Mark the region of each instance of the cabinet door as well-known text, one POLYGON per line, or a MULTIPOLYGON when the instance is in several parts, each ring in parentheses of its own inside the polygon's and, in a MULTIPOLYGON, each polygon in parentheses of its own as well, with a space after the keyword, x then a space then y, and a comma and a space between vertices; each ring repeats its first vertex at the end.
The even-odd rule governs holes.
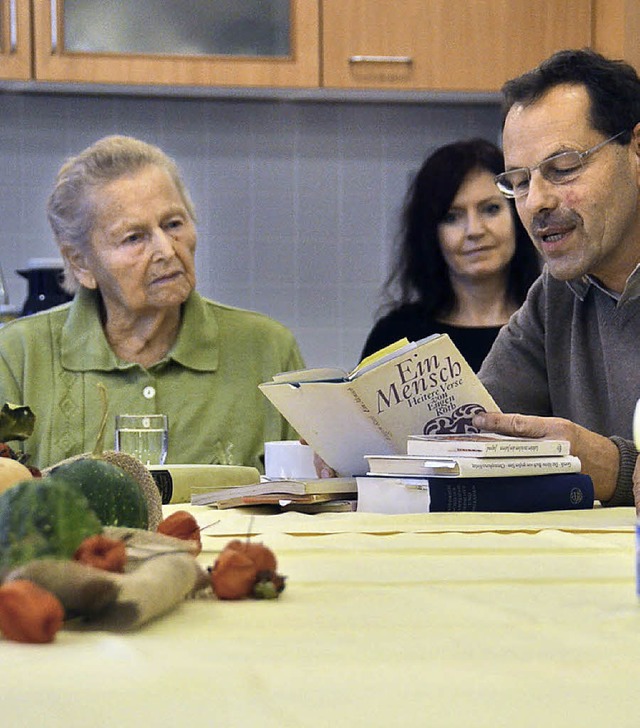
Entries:
POLYGON ((41 0, 34 3, 35 43, 35 75, 38 80, 73 82, 223 86, 317 86, 319 75, 319 0, 156 0, 41 0))
POLYGON ((29 0, 0 0, 0 79, 7 79, 28 80, 31 76, 31 37, 29 0))
POLYGON ((448 91, 496 91, 504 81, 532 67, 556 50, 569 47, 583 47, 591 44, 591 0, 323 0, 323 86, 338 88, 418 89, 448 91))
POLYGON ((636 0, 597 0, 594 4, 594 48, 610 58, 622 58, 633 65, 640 73, 640 3, 636 0))

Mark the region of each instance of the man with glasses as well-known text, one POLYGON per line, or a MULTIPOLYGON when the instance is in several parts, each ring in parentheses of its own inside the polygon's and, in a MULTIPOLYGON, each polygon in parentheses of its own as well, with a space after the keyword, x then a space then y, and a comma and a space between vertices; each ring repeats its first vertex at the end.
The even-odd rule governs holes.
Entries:
POLYGON ((587 50, 557 52, 539 67, 505 84, 503 143, 506 171, 496 177, 496 185, 506 197, 513 198, 520 218, 546 264, 542 275, 531 289, 526 302, 501 331, 479 374, 505 414, 491 413, 478 417, 475 423, 483 429, 517 435, 567 438, 594 482, 596 496, 606 505, 633 505, 632 476, 638 453, 631 442, 634 407, 640 394, 640 80, 632 67, 587 50))

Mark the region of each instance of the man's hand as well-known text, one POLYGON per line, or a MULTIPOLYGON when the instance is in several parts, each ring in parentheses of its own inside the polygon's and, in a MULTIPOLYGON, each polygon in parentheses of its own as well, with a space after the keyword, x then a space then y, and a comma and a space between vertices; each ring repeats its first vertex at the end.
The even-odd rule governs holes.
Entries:
MULTIPOLYGON (((619 452, 614 442, 607 438, 592 432, 566 419, 551 417, 530 416, 517 414, 493 413, 481 413, 474 417, 473 424, 479 429, 519 437, 540 437, 569 440, 570 444, 570 452, 581 460, 583 473, 590 475, 594 484, 595 498, 602 501, 610 500, 615 490, 619 467, 619 452)), ((640 480, 640 469, 636 467, 638 479, 633 482, 640 480)), ((640 483, 636 486, 640 491, 640 483)))
MULTIPOLYGON (((316 471, 318 478, 329 478, 336 477, 337 475, 336 471, 331 468, 318 454, 314 452, 314 467, 316 471)), ((304 445, 309 445, 304 439, 300 438, 300 443, 304 445)))
POLYGON ((314 465, 318 478, 330 478, 337 477, 336 471, 331 468, 320 456, 314 453, 314 465))

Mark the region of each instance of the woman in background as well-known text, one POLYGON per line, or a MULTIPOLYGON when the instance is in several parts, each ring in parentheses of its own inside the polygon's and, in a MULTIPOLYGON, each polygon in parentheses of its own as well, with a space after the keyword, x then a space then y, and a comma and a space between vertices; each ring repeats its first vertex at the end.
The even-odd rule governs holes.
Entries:
POLYGON ((478 371, 501 327, 524 301, 529 288, 541 271, 538 256, 515 212, 513 205, 500 194, 494 183, 494 176, 504 170, 503 155, 497 146, 483 139, 472 139, 442 146, 426 159, 409 188, 403 208, 395 262, 383 289, 388 300, 382 309, 385 314, 375 325, 368 337, 362 353, 362 358, 403 337, 416 341, 434 333, 447 333, 474 371, 478 371))

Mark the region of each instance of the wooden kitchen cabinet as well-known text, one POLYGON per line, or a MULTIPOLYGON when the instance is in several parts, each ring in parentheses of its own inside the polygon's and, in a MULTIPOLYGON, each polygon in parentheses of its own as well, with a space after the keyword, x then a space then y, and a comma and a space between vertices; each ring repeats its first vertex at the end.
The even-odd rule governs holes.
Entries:
POLYGON ((322 84, 328 88, 391 89, 453 91, 496 91, 508 79, 532 67, 556 50, 567 47, 579 48, 592 45, 592 0, 401 0, 322 0, 322 50, 323 58, 322 84))
POLYGON ((31 78, 32 49, 31 43, 30 9, 28 0, 0 0, 0 79, 6 79, 27 80, 31 78))
POLYGON ((33 5, 35 57, 34 79, 44 81, 160 85, 317 87, 319 83, 319 6, 317 0, 186 0, 175 2, 160 0, 68 0, 37 0, 33 5))
POLYGON ((0 78, 44 82, 154 86, 310 88, 314 89, 391 89, 401 91, 485 92, 498 90, 506 79, 532 67, 558 48, 591 46, 611 57, 624 58, 640 68, 640 0, 241 0, 126 0, 0 0, 0 78), (205 13, 213 9, 230 23, 220 37, 225 40, 220 47, 205 13), (277 31, 265 34, 256 18, 276 26, 277 31), (256 39, 243 46, 242 25, 256 39))
POLYGON ((640 72, 640 0, 593 0, 594 26, 594 38, 593 47, 610 58, 623 58, 630 63, 640 72))

